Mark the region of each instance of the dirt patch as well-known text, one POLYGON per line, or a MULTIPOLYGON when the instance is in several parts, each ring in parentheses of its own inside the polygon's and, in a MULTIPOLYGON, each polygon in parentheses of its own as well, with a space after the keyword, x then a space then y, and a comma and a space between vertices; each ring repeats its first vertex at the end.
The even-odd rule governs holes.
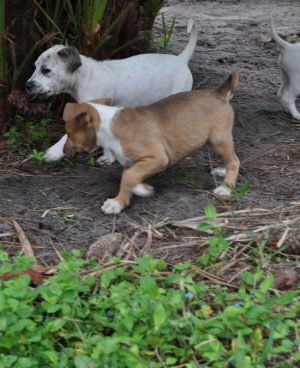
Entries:
MULTIPOLYGON (((125 238, 132 239, 137 229, 145 228, 143 244, 148 244, 147 251, 169 243, 171 250, 177 235, 169 229, 154 233, 147 232, 148 227, 167 220, 181 220, 201 215, 205 204, 214 203, 220 212, 230 209, 249 207, 270 208, 300 199, 300 124, 283 111, 275 95, 280 83, 280 71, 277 63, 279 51, 270 38, 269 14, 273 13, 278 31, 296 41, 299 30, 299 1, 270 1, 266 2, 250 1, 180 1, 170 0, 163 11, 167 19, 176 16, 176 25, 172 40, 171 51, 178 54, 187 43, 186 26, 188 18, 196 18, 198 25, 198 41, 196 51, 190 64, 194 77, 194 88, 218 85, 234 69, 241 69, 241 82, 233 102, 236 113, 234 136, 237 154, 242 163, 238 184, 250 183, 250 190, 240 202, 228 204, 218 201, 211 193, 215 183, 209 172, 217 163, 214 155, 208 147, 148 181, 157 188, 155 196, 150 199, 134 198, 130 207, 118 217, 106 216, 99 210, 103 201, 117 193, 122 168, 118 164, 108 167, 89 166, 85 157, 73 163, 67 160, 55 165, 39 166, 33 162, 11 156, 5 147, 1 148, 0 209, 0 235, 6 250, 13 254, 21 248, 11 223, 12 219, 16 220, 22 227, 40 260, 49 264, 57 262, 56 250, 79 248, 85 253, 88 247, 101 236, 116 231, 122 233, 125 238)), ((173 254, 174 259, 178 260, 201 254, 201 247, 197 247, 197 241, 188 233, 186 238, 187 245, 185 254, 173 254)), ((161 24, 159 16, 155 26, 158 32, 161 24)))

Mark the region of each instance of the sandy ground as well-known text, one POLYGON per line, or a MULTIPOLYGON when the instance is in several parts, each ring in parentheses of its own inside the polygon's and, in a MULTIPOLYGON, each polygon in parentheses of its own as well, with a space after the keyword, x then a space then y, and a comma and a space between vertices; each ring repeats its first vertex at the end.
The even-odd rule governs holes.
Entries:
MULTIPOLYGON (((270 36, 269 15, 273 13, 278 31, 291 40, 298 40, 300 12, 299 1, 237 1, 182 1, 170 0, 162 10, 167 20, 176 17, 176 24, 170 47, 171 52, 178 53, 185 47, 187 40, 186 25, 189 18, 196 19, 198 26, 198 43, 190 64, 196 89, 219 85, 233 69, 241 69, 241 80, 237 94, 233 101, 236 114, 234 133, 236 152, 242 163, 238 185, 249 182, 250 190, 240 202, 230 204, 231 208, 261 207, 269 208, 300 199, 300 124, 283 111, 275 95, 280 83, 280 71, 277 63, 279 51, 270 36)), ((0 239, 11 254, 21 249, 11 222, 14 218, 22 226, 36 253, 44 263, 56 263, 57 257, 54 250, 81 248, 84 254, 87 247, 101 236, 116 231, 120 232, 126 237, 131 236, 139 228, 165 220, 184 219, 201 215, 205 204, 214 203, 220 211, 228 209, 228 205, 216 199, 211 193, 215 186, 214 180, 209 173, 212 165, 216 166, 218 162, 210 147, 206 148, 148 181, 157 188, 155 196, 150 199, 134 198, 131 206, 118 217, 104 215, 99 208, 106 198, 114 196, 117 192, 122 168, 117 163, 110 167, 88 166, 85 157, 73 163, 66 160, 59 164, 40 167, 31 161, 7 162, 5 149, 1 152, 0 203, 0 239)), ((154 31, 159 32, 162 18, 158 17, 154 31)))

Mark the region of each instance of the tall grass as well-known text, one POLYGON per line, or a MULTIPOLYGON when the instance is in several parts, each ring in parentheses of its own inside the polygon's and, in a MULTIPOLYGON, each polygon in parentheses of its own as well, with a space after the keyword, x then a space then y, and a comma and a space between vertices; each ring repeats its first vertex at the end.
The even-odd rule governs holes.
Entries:
POLYGON ((101 21, 108 3, 108 0, 84 0, 73 2, 75 1, 67 0, 57 1, 54 5, 47 1, 33 0, 36 6, 46 19, 46 25, 45 32, 56 32, 59 40, 64 43, 68 42, 81 49, 85 43, 90 43, 100 31, 101 21))
POLYGON ((149 0, 144 2, 124 1, 116 2, 113 0, 62 0, 58 2, 52 2, 45 0, 32 0, 39 11, 39 20, 42 24, 40 28, 43 30, 43 36, 49 32, 56 32, 56 41, 75 46, 85 55, 97 58, 109 58, 124 51, 126 57, 126 50, 133 49, 138 43, 141 48, 149 46, 150 33, 155 17, 163 3, 163 0, 149 0))

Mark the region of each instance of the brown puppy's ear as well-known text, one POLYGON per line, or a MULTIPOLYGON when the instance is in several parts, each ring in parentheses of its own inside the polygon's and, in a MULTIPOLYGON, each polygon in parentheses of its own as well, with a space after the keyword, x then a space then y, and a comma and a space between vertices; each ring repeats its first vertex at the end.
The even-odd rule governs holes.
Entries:
POLYGON ((87 112, 83 112, 81 113, 75 117, 75 120, 77 127, 84 128, 88 127, 91 124, 92 120, 92 119, 89 113, 87 112))
POLYGON ((89 102, 99 104, 105 105, 112 106, 113 102, 114 101, 110 98, 99 98, 101 99, 96 99, 89 102))
POLYGON ((67 103, 65 106, 63 113, 63 120, 66 121, 72 120, 77 115, 81 112, 83 112, 83 109, 81 105, 77 103, 67 103))
POLYGON ((79 53, 77 49, 73 47, 65 47, 57 52, 57 53, 60 57, 67 65, 67 71, 71 73, 72 73, 79 68, 82 64, 81 58, 79 53))

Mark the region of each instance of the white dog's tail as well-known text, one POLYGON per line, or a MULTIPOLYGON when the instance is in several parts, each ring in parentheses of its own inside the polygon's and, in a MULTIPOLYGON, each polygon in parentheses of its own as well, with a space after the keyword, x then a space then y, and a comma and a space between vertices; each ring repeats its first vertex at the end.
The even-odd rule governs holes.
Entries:
POLYGON ((186 47, 178 56, 183 59, 186 63, 188 63, 193 53, 196 46, 197 40, 197 26, 194 20, 190 19, 188 23, 187 30, 187 31, 190 36, 190 38, 188 43, 186 47))
POLYGON ((279 36, 276 31, 273 19, 273 16, 271 16, 271 26, 272 34, 273 38, 279 47, 280 46, 281 48, 285 48, 289 46, 291 45, 280 37, 279 36))

